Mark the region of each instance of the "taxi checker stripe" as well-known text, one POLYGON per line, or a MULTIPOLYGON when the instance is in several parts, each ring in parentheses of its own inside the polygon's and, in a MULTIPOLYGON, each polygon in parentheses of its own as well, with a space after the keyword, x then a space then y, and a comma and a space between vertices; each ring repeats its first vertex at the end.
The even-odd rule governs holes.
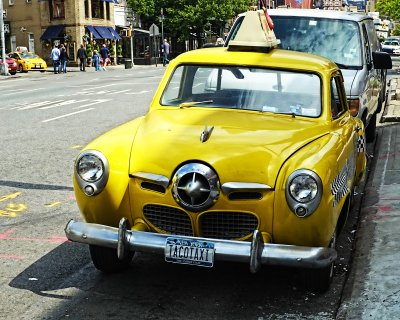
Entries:
POLYGON ((357 142, 357 151, 358 153, 362 153, 365 152, 365 141, 363 136, 359 136, 357 142))
POLYGON ((346 182, 347 182, 347 170, 348 168, 347 163, 342 170, 336 178, 332 181, 331 186, 331 191, 334 198, 333 206, 335 206, 340 200, 349 190, 349 189, 346 182))

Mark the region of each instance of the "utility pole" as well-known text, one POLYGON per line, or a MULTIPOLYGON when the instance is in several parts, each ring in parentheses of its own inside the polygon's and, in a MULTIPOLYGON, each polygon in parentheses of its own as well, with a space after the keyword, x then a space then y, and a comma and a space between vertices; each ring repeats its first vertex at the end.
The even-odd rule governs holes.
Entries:
POLYGON ((8 65, 6 60, 5 47, 5 38, 4 29, 3 4, 3 0, 0 0, 0 34, 1 32, 0 38, 2 46, 2 53, 1 51, 2 57, 2 64, 0 67, 0 74, 5 75, 5 76, 9 75, 8 70, 8 65))

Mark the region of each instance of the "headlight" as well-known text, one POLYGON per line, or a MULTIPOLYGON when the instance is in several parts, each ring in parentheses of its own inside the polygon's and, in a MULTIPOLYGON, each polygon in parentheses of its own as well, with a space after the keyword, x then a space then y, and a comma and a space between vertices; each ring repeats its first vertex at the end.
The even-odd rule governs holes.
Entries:
POLYGON ((93 154, 86 154, 79 158, 79 160, 76 168, 77 172, 82 179, 88 182, 93 182, 97 181, 103 176, 104 172, 104 165, 101 159, 95 155, 93 154))
POLYGON ((322 184, 321 180, 318 175, 314 172, 310 170, 302 169, 294 172, 290 175, 287 181, 286 190, 286 198, 289 206, 294 213, 299 217, 304 217, 308 216, 314 212, 318 206, 322 197, 322 184))
POLYGON ((103 190, 106 184, 108 179, 109 171, 108 162, 105 156, 101 153, 95 150, 87 150, 78 156, 75 166, 75 176, 78 183, 83 192, 87 195, 90 196, 97 194, 103 190))

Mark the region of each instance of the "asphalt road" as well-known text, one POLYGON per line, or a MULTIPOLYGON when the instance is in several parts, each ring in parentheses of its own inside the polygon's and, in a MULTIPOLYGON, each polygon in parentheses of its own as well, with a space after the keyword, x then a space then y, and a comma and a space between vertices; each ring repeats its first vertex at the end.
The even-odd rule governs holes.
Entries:
POLYGON ((145 113, 165 68, 150 66, 127 70, 121 69, 104 72, 72 72, 62 75, 31 73, 14 79, 0 80, 0 288, 0 319, 185 319, 334 319, 340 303, 341 295, 351 261, 351 254, 362 193, 358 193, 351 217, 338 242, 339 255, 332 287, 327 293, 317 295, 303 289, 299 273, 296 269, 263 267, 256 275, 250 274, 247 265, 219 263, 212 269, 166 264, 162 258, 138 253, 129 271, 116 275, 103 275, 92 266, 87 246, 66 241, 63 230, 69 218, 81 219, 74 197, 72 186, 73 161, 80 148, 97 136, 120 124, 145 113))

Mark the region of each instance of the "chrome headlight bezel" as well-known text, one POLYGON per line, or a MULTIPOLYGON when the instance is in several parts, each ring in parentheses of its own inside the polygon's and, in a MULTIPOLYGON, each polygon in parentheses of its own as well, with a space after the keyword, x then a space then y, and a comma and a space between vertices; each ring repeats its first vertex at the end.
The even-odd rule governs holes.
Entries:
POLYGON ((75 169, 74 167, 75 174, 75 178, 81 190, 88 196, 93 196, 100 193, 104 188, 108 180, 109 174, 109 166, 107 158, 100 152, 96 150, 87 150, 79 154, 75 162, 75 169), (83 161, 89 157, 94 157, 100 163, 102 172, 98 178, 94 179, 85 179, 80 173, 80 167, 83 161))
POLYGON ((304 218, 311 215, 317 208, 322 198, 323 191, 323 187, 322 182, 319 176, 314 172, 310 170, 306 169, 301 169, 293 172, 288 178, 286 184, 286 190, 285 190, 287 202, 291 210, 296 216, 300 218, 304 218), (309 179, 314 185, 317 189, 314 196, 308 200, 299 201, 292 193, 291 188, 294 182, 301 177, 309 179))

